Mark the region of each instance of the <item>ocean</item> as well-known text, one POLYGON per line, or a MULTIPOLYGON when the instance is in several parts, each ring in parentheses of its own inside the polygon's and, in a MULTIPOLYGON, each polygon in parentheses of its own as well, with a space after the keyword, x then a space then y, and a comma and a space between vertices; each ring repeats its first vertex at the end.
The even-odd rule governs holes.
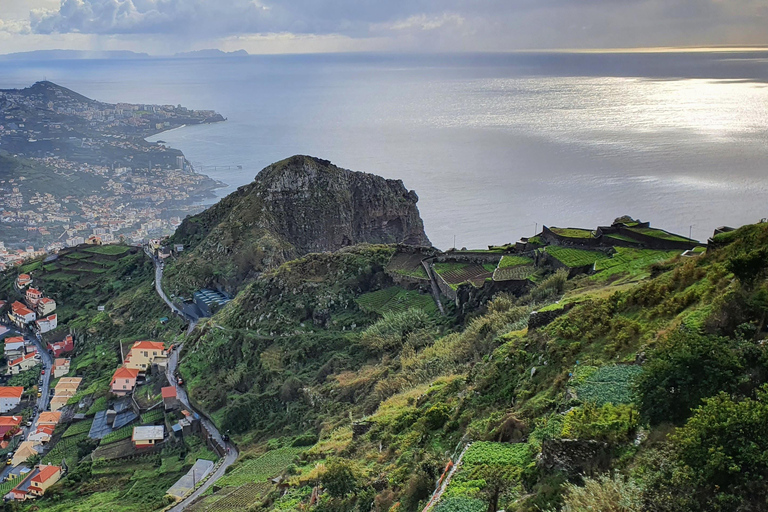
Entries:
POLYGON ((154 136, 183 151, 197 170, 226 183, 220 197, 247 183, 266 165, 294 154, 316 155, 346 168, 403 180, 407 188, 416 190, 427 233, 435 246, 476 248, 513 241, 534 234, 542 225, 596 227, 626 214, 672 231, 705 240, 716 226, 749 224, 768 216, 768 52, 693 53, 543 53, 439 55, 373 55, 365 54, 237 57, 212 59, 175 59, 0 61, 0 88, 23 87, 45 78, 100 101, 175 104, 201 109, 214 109, 228 118, 226 123, 182 128, 154 136))

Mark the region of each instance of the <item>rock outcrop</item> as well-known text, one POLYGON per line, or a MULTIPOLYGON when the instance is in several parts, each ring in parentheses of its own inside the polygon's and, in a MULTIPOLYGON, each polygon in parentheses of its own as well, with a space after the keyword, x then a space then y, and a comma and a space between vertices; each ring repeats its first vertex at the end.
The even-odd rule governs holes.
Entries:
MULTIPOLYGON (((264 168, 251 183, 242 187, 202 213, 185 219, 173 237, 173 242, 185 244, 191 251, 179 263, 186 261, 205 264, 229 265, 228 279, 241 280, 249 274, 308 253, 338 250, 346 246, 364 243, 384 244, 397 243, 420 246, 430 246, 416 205, 418 198, 415 192, 406 190, 401 180, 389 180, 370 174, 342 169, 325 160, 307 156, 294 156, 264 168)), ((205 275, 190 280, 190 276, 199 272, 191 271, 180 277, 190 286, 205 285, 205 275)))

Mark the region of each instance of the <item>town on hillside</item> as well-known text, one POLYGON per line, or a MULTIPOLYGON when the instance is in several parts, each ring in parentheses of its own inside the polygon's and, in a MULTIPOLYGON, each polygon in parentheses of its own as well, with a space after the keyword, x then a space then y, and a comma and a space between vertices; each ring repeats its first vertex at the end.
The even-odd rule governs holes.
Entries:
MULTIPOLYGON (((92 459, 108 465, 132 458, 154 454, 184 442, 206 447, 210 457, 196 461, 193 483, 205 477, 214 467, 215 461, 225 450, 212 439, 198 414, 185 405, 178 393, 175 377, 166 375, 170 350, 163 342, 139 340, 120 348, 120 364, 110 375, 94 375, 87 370, 94 362, 94 353, 79 349, 74 335, 66 327, 57 325, 56 301, 46 295, 31 273, 19 273, 14 282, 14 296, 0 302, 0 310, 7 312, 0 322, 0 337, 3 341, 5 369, 2 373, 0 391, 0 454, 5 462, 0 471, 0 494, 7 500, 30 500, 45 495, 47 489, 68 473, 79 461, 78 443, 86 443, 93 447, 92 459)), ((179 500, 191 490, 187 480, 183 478, 167 491, 179 500)))
POLYGON ((223 117, 212 111, 195 111, 179 106, 96 102, 50 82, 39 82, 29 88, 17 90, 0 90, 0 269, 38 255, 81 244, 90 239, 103 243, 119 241, 143 242, 151 236, 171 233, 186 215, 200 211, 199 201, 212 195, 212 191, 222 185, 195 171, 181 152, 158 143, 146 142, 145 137, 179 126, 224 121, 223 117))

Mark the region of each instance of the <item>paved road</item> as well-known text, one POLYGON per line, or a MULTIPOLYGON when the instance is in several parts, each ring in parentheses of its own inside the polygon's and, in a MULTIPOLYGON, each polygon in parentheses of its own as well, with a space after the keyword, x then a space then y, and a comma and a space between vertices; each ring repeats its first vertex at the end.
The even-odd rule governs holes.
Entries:
MULTIPOLYGON (((179 385, 175 377, 178 364, 178 356, 184 343, 175 347, 169 355, 166 370, 166 376, 170 384, 176 388, 177 396, 181 403, 190 410, 197 412, 201 418, 201 422, 209 433, 214 441, 227 450, 223 461, 215 472, 194 492, 171 508, 169 512, 180 512, 184 510, 198 497, 203 493, 217 480, 224 475, 226 469, 238 458, 238 451, 234 444, 223 440, 220 433, 214 423, 201 412, 193 407, 184 388, 179 385)), ((174 313, 184 316, 189 322, 188 334, 192 332, 197 322, 197 318, 193 318, 177 308, 167 297, 162 289, 163 262, 144 249, 152 259, 155 265, 155 287, 158 294, 166 303, 174 313)))
POLYGON ((183 387, 179 386, 176 380, 175 375, 176 369, 178 365, 178 355, 183 345, 178 345, 169 355, 166 373, 169 382, 176 387, 177 395, 178 399, 188 408, 197 412, 201 417, 201 421, 205 427, 211 434, 212 438, 220 445, 226 447, 227 451, 223 462, 213 474, 196 490, 175 506, 168 512, 181 512, 203 493, 217 480, 224 475, 226 470, 238 458, 238 452, 234 444, 224 441, 215 425, 205 416, 194 408, 189 401, 187 394, 183 387))

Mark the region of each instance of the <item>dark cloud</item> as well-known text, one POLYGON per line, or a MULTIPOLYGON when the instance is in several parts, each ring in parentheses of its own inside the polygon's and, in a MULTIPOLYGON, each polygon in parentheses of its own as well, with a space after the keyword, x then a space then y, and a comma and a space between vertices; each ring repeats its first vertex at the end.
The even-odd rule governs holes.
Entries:
POLYGON ((702 44, 768 44, 768 33, 765 29, 766 0, 339 0, 63 0, 59 9, 33 11, 29 22, 34 33, 137 34, 185 35, 202 39, 255 33, 336 34, 352 37, 406 37, 419 49, 490 49, 643 46, 702 44))

